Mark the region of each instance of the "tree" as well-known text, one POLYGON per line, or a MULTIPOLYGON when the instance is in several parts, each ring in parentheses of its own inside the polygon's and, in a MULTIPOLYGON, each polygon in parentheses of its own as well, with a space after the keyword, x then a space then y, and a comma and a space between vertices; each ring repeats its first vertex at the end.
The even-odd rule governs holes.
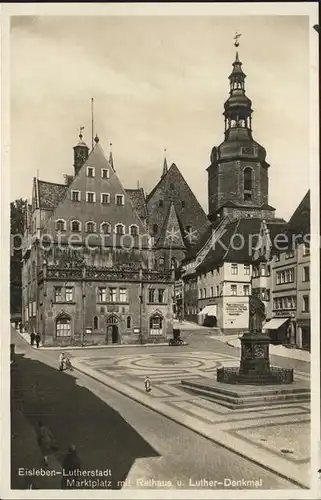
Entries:
POLYGON ((21 313, 22 293, 22 279, 21 274, 22 266, 21 262, 22 258, 22 251, 21 246, 24 229, 26 213, 27 201, 22 199, 18 199, 10 203, 10 219, 11 241, 10 268, 10 309, 11 315, 17 313, 21 313))

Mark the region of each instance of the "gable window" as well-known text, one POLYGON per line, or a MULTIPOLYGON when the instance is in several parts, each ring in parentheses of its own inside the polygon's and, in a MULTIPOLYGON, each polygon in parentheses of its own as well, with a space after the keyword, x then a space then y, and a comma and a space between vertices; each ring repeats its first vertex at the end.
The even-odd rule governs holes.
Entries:
POLYGON ((65 292, 65 298, 66 302, 72 302, 73 300, 73 287, 66 287, 65 292))
POLYGON ((120 302, 124 303, 128 302, 128 300, 127 289, 125 288, 120 288, 120 302))
POLYGON ((243 177, 244 196, 244 201, 248 201, 252 200, 252 170, 250 167, 246 167, 244 170, 243 174, 244 178, 243 177))
POLYGON ((158 230, 158 225, 157 224, 153 224, 153 234, 157 234, 158 230))
POLYGON ((56 230, 60 232, 65 231, 65 221, 62 219, 56 221, 56 230))
POLYGON ((95 316, 93 322, 93 328, 94 330, 98 330, 98 318, 99 317, 95 316))
POLYGON ((74 219, 71 223, 71 230, 74 232, 79 232, 81 229, 81 225, 79 221, 75 220, 74 219))
POLYGON ((130 234, 135 236, 138 235, 138 226, 136 225, 131 225, 130 228, 130 234))
POLYGON ((105 179, 108 179, 109 177, 109 169, 103 169, 105 168, 101 169, 101 177, 105 179))
POLYGON ((54 294, 55 302, 62 302, 62 287, 55 287, 54 290, 54 294))
POLYGON ((238 264, 232 264, 231 267, 231 271, 232 275, 237 275, 238 273, 238 264))
POLYGON ((94 233, 96 228, 96 224, 93 222, 91 221, 86 223, 86 232, 89 233, 94 233))
POLYGON ((126 322, 126 326, 127 328, 131 328, 131 318, 132 317, 128 316, 126 322))
POLYGON ((110 194, 108 193, 101 193, 101 203, 104 204, 110 204, 110 194))
POLYGON ((163 201, 161 198, 159 201, 159 207, 163 207, 163 201))
POLYGON ((79 202, 80 200, 80 191, 72 190, 71 193, 71 198, 73 202, 79 202))
POLYGON ((115 233, 119 235, 123 235, 125 232, 125 226, 123 224, 119 223, 120 224, 116 224, 115 229, 115 233))
POLYGON ((89 203, 94 203, 96 200, 96 193, 94 192, 86 192, 86 201, 89 203))
POLYGON ((95 171, 94 167, 88 166, 87 167, 87 177, 95 177, 95 171))
POLYGON ((98 301, 101 302, 106 302, 106 289, 105 287, 101 287, 99 288, 98 289, 98 301))
POLYGON ((125 205, 124 204, 124 195, 120 194, 116 194, 115 197, 115 201, 116 205, 121 206, 125 205))
POLYGON ((109 223, 105 222, 103 222, 100 227, 101 229, 101 233, 106 234, 110 234, 111 232, 111 227, 109 223))

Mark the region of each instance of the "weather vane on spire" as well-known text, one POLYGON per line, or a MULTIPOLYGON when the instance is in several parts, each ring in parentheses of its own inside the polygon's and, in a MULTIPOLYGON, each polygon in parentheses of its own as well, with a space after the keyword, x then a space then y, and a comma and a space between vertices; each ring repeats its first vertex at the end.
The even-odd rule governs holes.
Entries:
POLYGON ((82 131, 83 131, 85 127, 84 126, 80 126, 79 131, 79 137, 82 138, 82 134, 83 136, 82 131))
POLYGON ((235 40, 234 45, 236 47, 240 46, 239 45, 239 39, 241 36, 241 34, 236 32, 234 39, 235 40))

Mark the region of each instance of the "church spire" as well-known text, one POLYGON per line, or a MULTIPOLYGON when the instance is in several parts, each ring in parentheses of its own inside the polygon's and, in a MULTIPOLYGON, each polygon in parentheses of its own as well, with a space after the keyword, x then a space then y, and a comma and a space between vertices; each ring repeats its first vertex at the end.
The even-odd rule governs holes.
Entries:
POLYGON ((162 177, 164 177, 167 173, 168 171, 168 167, 166 155, 166 149, 164 149, 164 154, 165 152, 163 167, 162 177))
MULTIPOLYGON (((225 129, 225 135, 227 140, 231 134, 231 129, 243 129, 240 134, 251 136, 251 127, 252 129, 251 117, 253 110, 251 109, 252 103, 250 99, 246 96, 245 89, 245 81, 246 75, 243 71, 238 50, 236 52, 235 59, 232 65, 233 67, 231 74, 229 75, 230 87, 230 95, 224 105, 225 129)), ((234 38, 235 42, 234 45, 237 49, 239 46, 239 42, 238 40, 241 35, 237 33, 234 38)))

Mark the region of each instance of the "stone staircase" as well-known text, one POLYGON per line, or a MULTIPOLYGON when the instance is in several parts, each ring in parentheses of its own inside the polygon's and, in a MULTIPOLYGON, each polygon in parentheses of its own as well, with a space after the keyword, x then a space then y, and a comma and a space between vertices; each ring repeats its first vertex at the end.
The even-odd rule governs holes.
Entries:
POLYGON ((182 380, 181 385, 184 389, 190 392, 221 405, 230 409, 242 409, 262 407, 269 407, 275 405, 290 405, 310 402, 310 389, 308 383, 300 381, 298 382, 294 381, 292 385, 264 386, 235 385, 220 383, 215 380, 203 379, 197 380, 182 380))

